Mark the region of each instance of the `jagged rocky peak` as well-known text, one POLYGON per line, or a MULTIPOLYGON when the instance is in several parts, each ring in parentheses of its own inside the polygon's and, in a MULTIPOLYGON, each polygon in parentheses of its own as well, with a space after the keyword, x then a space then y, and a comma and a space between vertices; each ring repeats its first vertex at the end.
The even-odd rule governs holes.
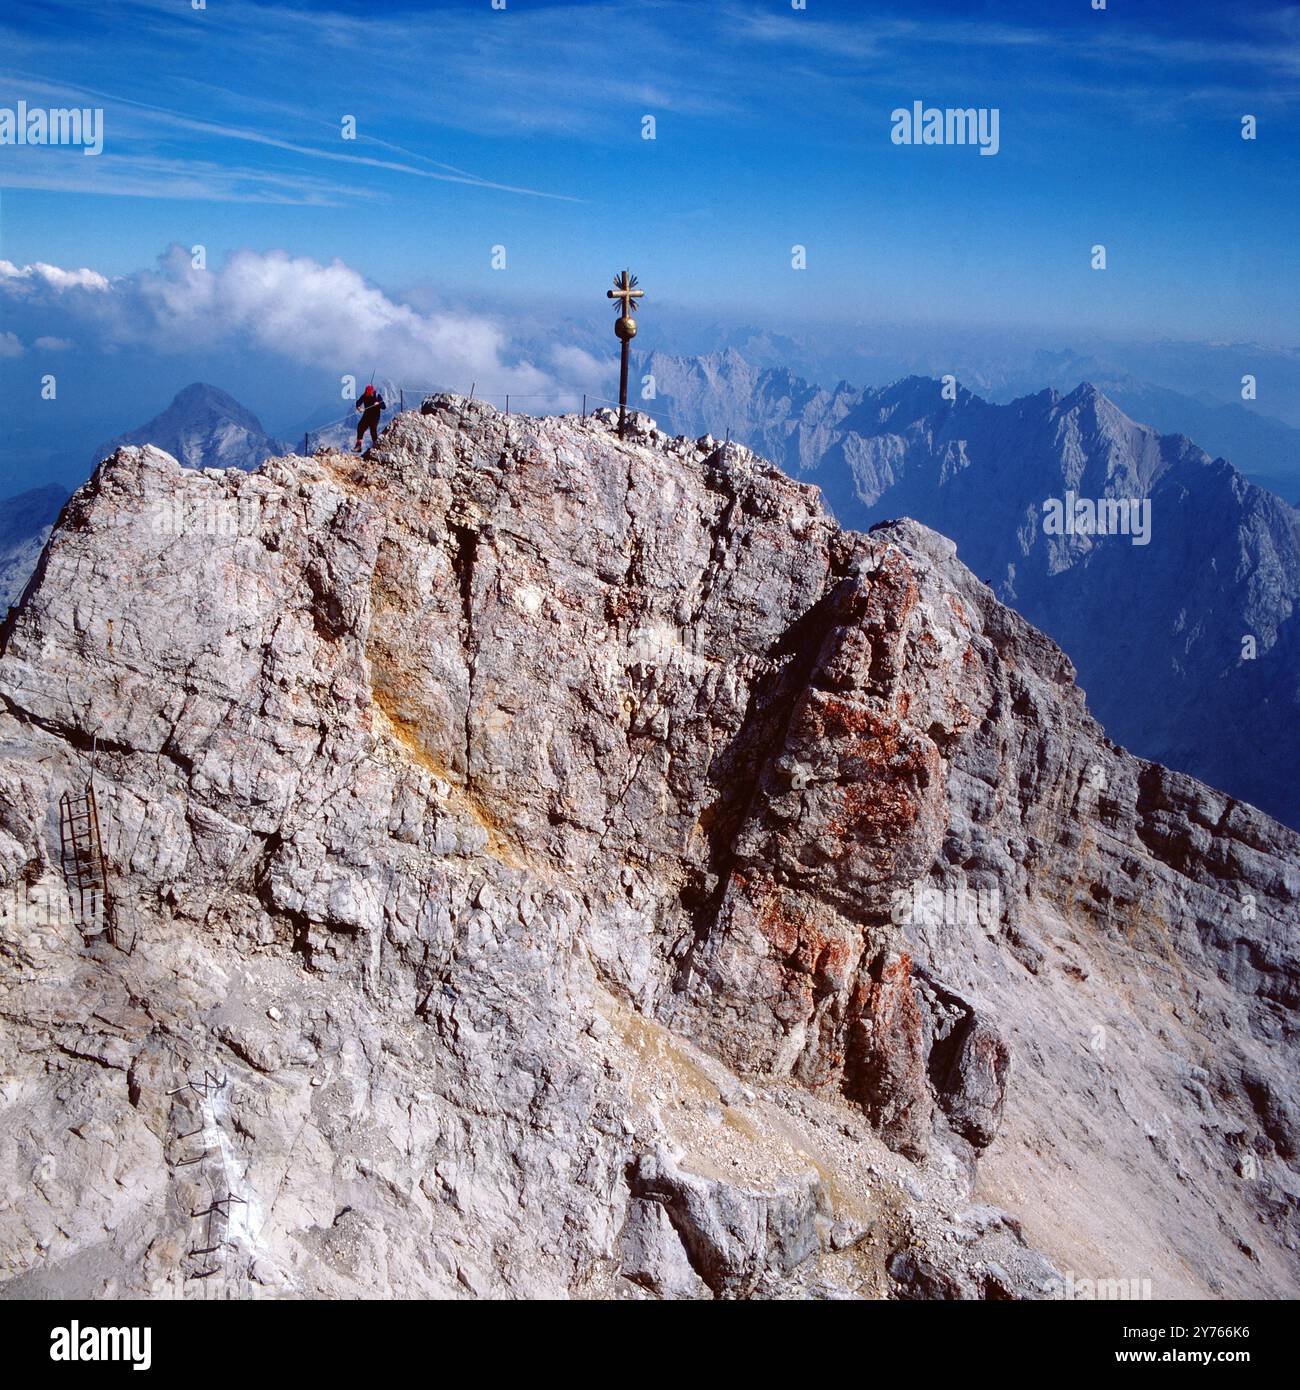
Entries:
POLYGON ((536 421, 450 395, 398 417, 365 459, 334 451, 271 460, 256 472, 192 473, 155 448, 121 448, 74 498, 3 641, 0 675, 0 881, 16 909, 5 916, 2 1268, 13 1293, 435 1295, 1048 1297, 1083 1280, 1148 1280, 1156 1296, 1296 1293, 1296 949, 1300 838, 1253 810, 1115 747, 1088 714, 1065 655, 970 576, 945 538, 905 520, 859 535, 836 527, 817 496, 744 448, 666 435, 636 412, 620 442, 613 412, 536 421), (112 932, 77 918, 60 865, 59 798, 81 795, 93 745, 112 932), (197 1255, 189 1218, 216 1188, 233 1195, 197 1255))

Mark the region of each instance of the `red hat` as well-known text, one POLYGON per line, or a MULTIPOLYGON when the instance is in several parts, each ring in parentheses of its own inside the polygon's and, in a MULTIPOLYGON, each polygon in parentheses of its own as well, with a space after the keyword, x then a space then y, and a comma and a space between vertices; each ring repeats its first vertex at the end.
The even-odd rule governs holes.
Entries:
POLYGON ((367 384, 364 390, 363 394, 374 394, 374 389, 373 384, 367 384))

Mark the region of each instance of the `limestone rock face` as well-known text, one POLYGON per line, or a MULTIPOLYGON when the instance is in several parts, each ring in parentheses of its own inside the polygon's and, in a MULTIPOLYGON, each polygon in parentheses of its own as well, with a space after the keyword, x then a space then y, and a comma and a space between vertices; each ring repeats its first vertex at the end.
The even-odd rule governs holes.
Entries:
POLYGON ((667 438, 639 414, 621 444, 608 414, 536 421, 445 395, 395 420, 365 460, 334 452, 271 460, 255 472, 187 470, 153 447, 121 448, 73 499, 4 635, 0 664, 0 1064, 0 1277, 11 1296, 1047 1297, 1070 1280, 1150 1279, 1156 1296, 1288 1294, 1299 1291, 1296 1026, 1300 838, 1259 813, 1113 746, 1088 714, 1067 659, 962 568, 949 541, 909 521, 844 533, 805 487, 741 448, 667 438), (106 923, 78 921, 62 874, 59 799, 83 787, 93 762, 112 904, 106 923))

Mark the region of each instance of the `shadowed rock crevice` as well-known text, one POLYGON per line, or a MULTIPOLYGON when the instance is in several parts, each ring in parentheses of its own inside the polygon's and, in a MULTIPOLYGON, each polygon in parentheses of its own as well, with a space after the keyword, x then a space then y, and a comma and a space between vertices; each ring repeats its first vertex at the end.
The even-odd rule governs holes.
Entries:
POLYGON ((785 745, 797 702, 808 685, 836 611, 838 593, 832 589, 790 626, 766 653, 768 670, 752 684, 741 725, 733 739, 716 754, 707 771, 707 785, 717 795, 701 812, 700 823, 708 849, 702 866, 692 875, 682 893, 682 905, 692 924, 694 944, 682 961, 678 987, 683 988, 691 970, 694 951, 716 926, 729 877, 738 863, 736 841, 741 829, 752 814, 770 763, 785 745))

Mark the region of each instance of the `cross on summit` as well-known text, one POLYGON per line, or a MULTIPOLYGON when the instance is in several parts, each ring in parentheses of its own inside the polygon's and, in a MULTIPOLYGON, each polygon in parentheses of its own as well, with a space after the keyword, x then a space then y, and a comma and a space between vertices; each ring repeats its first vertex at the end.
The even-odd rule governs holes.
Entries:
POLYGON ((618 302, 620 316, 615 320, 614 330, 621 343, 619 411, 619 437, 624 438, 630 339, 636 335, 637 325, 632 313, 636 300, 644 297, 644 292, 637 288, 637 278, 626 269, 614 278, 614 288, 607 291, 607 297, 618 302))
MULTIPOLYGON (((608 298, 621 300, 621 308, 623 317, 630 317, 634 305, 632 301, 644 297, 644 292, 637 288, 638 280, 627 269, 614 278, 614 288, 606 292, 608 298)), ((635 336, 635 325, 628 336, 635 336)), ((620 337, 625 336, 619 332, 620 337)))

